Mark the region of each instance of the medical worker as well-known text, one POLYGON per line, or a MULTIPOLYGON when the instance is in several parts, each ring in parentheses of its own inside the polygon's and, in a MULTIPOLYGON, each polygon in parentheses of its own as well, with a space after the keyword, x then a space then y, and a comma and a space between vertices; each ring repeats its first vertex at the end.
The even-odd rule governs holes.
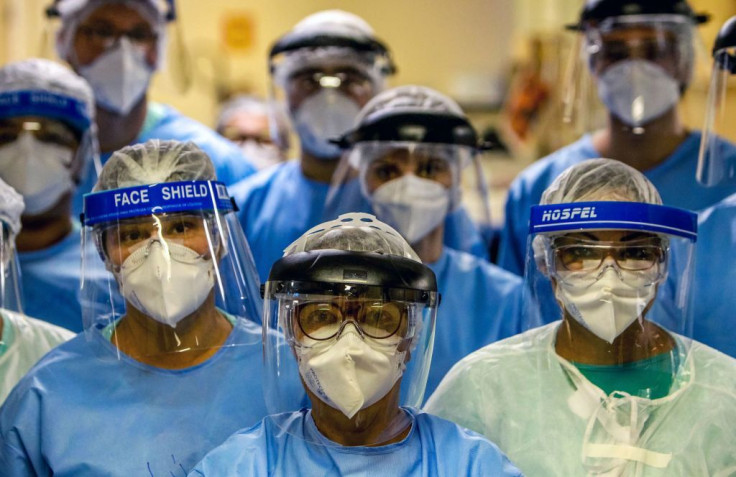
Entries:
MULTIPOLYGON (((253 315, 260 312, 257 280, 244 236, 234 216, 232 203, 223 183, 216 181, 214 167, 205 153, 192 143, 153 140, 118 150, 105 165, 93 192, 85 196, 84 240, 94 243, 100 255, 83 265, 84 332, 46 355, 17 386, 0 410, 0 461, 4 476, 141 475, 161 476, 184 475, 211 449, 240 428, 254 424, 267 414, 261 387, 262 368, 260 327, 253 324, 253 315), (109 278, 103 286, 85 281, 88 270, 105 269, 109 278), (124 305, 118 306, 114 294, 124 296, 124 305)), ((298 381, 293 384, 297 395, 302 394, 298 381)))
MULTIPOLYGON (((698 259, 695 270, 694 293, 695 300, 702 312, 702 318, 694 324, 694 338, 736 358, 736 289, 734 285, 736 281, 736 192, 717 204, 700 212, 698 228, 698 259)), ((697 179, 707 186, 717 186, 725 182, 734 180, 736 173, 736 157, 725 144, 724 137, 732 142, 736 139, 736 111, 733 107, 734 96, 733 90, 736 86, 736 58, 733 53, 736 46, 736 18, 732 18, 722 26, 713 49, 714 63, 697 179)))
MULTIPOLYGON (((498 263, 507 270, 522 275, 530 207, 538 203, 543 192, 559 174, 569 167, 590 158, 607 157, 619 160, 642 172, 657 187, 665 204, 695 210, 710 206, 736 191, 736 178, 710 189, 693 181, 701 136, 699 132, 689 131, 683 124, 677 107, 691 80, 695 58, 694 38, 697 25, 707 21, 707 15, 695 14, 686 0, 588 0, 583 8, 579 22, 571 28, 579 31, 583 45, 579 70, 588 72, 594 81, 598 96, 607 111, 606 126, 601 130, 585 135, 576 142, 536 162, 520 173, 510 187, 505 210, 505 223, 501 231, 498 263)), ((736 154, 736 148, 728 143, 729 153, 736 154)))
MULTIPOLYGON (((8 64, 0 69, 0 177, 24 197, 25 208, 21 216, 22 227, 16 241, 21 272, 26 314, 76 332, 82 330, 81 309, 79 302, 80 276, 80 226, 77 215, 72 214, 72 199, 84 169, 92 163, 97 153, 96 131, 94 123, 94 102, 91 90, 84 80, 65 67, 44 59, 30 59, 8 64)), ((85 247, 85 257, 96 258, 94 247, 85 247)))
MULTIPOLYGON (((74 70, 88 81, 94 91, 97 108, 96 118, 103 164, 113 152, 126 145, 140 143, 153 139, 192 141, 204 150, 214 163, 219 180, 229 185, 251 174, 256 169, 237 147, 202 124, 181 114, 170 106, 147 100, 151 77, 164 65, 164 58, 167 45, 166 23, 177 20, 174 0, 55 0, 47 12, 50 17, 61 17, 61 25, 57 33, 56 47, 59 57, 70 64, 74 70)), ((96 182, 97 174, 93 167, 88 167, 74 200, 74 210, 77 214, 82 211, 82 195, 90 191, 96 182)))
POLYGON ((21 216, 24 206, 23 197, 0 178, 0 404, 3 402, 13 387, 39 359, 51 349, 75 336, 70 331, 24 315, 15 250, 15 239, 21 227, 21 216))
POLYGON ((352 148, 346 158, 358 170, 362 194, 368 199, 377 218, 395 228, 410 244, 420 258, 435 274, 443 304, 438 312, 435 341, 426 394, 431 394, 451 367, 464 356, 494 341, 511 336, 521 331, 520 318, 522 281, 519 277, 471 254, 450 248, 443 244, 446 217, 462 205, 462 170, 469 166, 482 173, 478 159, 478 136, 459 106, 452 100, 431 89, 420 86, 402 86, 380 93, 364 107, 359 116, 356 128, 346 135, 344 143, 352 148))
POLYGON ((559 320, 485 347, 461 361, 450 372, 427 402, 426 409, 494 439, 526 475, 563 476, 609 475, 654 476, 732 475, 736 470, 736 360, 685 336, 692 330, 691 312, 696 322, 701 315, 697 301, 691 311, 689 299, 697 216, 690 211, 663 206, 656 188, 641 173, 617 160, 593 159, 572 166, 552 183, 531 213, 527 280, 530 326, 549 321, 535 315, 549 313, 559 320), (679 289, 668 291, 666 280, 675 247, 688 252, 676 258, 688 261, 676 269, 682 276, 679 289), (542 303, 537 287, 551 284, 557 303, 542 303))
MULTIPOLYGON (((283 255, 284 249, 307 229, 345 212, 370 211, 370 205, 361 195, 357 182, 345 176, 339 167, 342 150, 330 141, 338 138, 353 127, 360 110, 369 100, 383 89, 387 78, 395 69, 387 47, 377 39, 371 27, 362 19, 345 11, 329 10, 316 13, 305 18, 275 43, 270 51, 270 68, 273 100, 285 110, 300 141, 300 160, 288 162, 248 178, 230 189, 240 209, 239 217, 253 252, 261 281, 267 280, 271 265, 283 255)), ((478 230, 466 214, 461 211, 453 215, 447 237, 448 244, 486 256, 487 250, 478 230)))
POLYGON ((260 170, 286 161, 289 148, 289 132, 287 119, 281 111, 258 96, 246 95, 238 95, 223 104, 217 120, 216 131, 239 146, 245 156, 249 158, 256 168, 260 170), (277 133, 272 136, 271 131, 272 126, 277 129, 277 133))
POLYGON ((287 411, 267 417, 254 427, 237 432, 203 459, 190 476, 250 475, 383 475, 387 476, 464 475, 521 475, 495 446, 477 434, 411 407, 421 402, 431 353, 436 313, 440 298, 433 272, 421 262, 407 242, 396 231, 367 214, 352 213, 311 229, 290 246, 284 257, 274 264, 265 288, 264 336, 269 336, 265 344, 267 401, 273 410, 287 411), (312 408, 289 407, 290 396, 280 380, 291 374, 300 374, 312 408))

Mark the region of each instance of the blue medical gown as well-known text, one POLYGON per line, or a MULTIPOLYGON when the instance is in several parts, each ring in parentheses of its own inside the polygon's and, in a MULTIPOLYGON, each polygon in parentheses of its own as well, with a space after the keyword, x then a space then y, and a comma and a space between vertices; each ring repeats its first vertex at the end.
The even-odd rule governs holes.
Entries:
MULTIPOLYGON (((330 201, 333 206, 325 207, 330 185, 309 179, 302 173, 299 161, 290 161, 262 171, 230 187, 229 190, 239 208, 238 216, 253 254, 261 283, 266 281, 273 263, 282 257, 285 248, 314 226, 349 212, 371 212, 371 205, 361 194, 359 183, 356 179, 344 184, 330 201)), ((450 247, 487 257, 487 249, 478 229, 462 208, 447 217, 444 242, 450 247)))
POLYGON ((429 265, 437 277, 438 288, 441 294, 441 302, 438 312, 431 365, 425 395, 425 399, 434 391, 450 368, 468 354, 488 344, 521 332, 521 301, 522 281, 519 277, 475 256, 445 247, 439 260, 429 265))
POLYGON ((3 476, 51 475, 58 476, 100 475, 169 477, 186 475, 204 455, 238 429, 255 424, 267 414, 262 389, 261 328, 240 320, 222 348, 203 364, 180 370, 169 370, 148 366, 123 355, 118 359, 115 348, 97 329, 81 334, 47 354, 20 382, 0 409, 0 434, 3 476))
MULTIPOLYGON (((80 235, 81 225, 74 220, 72 231, 61 241, 45 249, 31 252, 18 252, 18 256, 22 278, 24 309, 26 314, 78 333, 83 327, 80 296, 81 260, 80 246, 81 240, 80 235)), ((88 281, 103 280, 109 275, 102 267, 91 267, 86 272, 88 281), (89 275, 94 272, 99 275, 89 275)), ((102 260, 92 244, 88 244, 84 252, 85 260, 96 261, 102 260)))
MULTIPOLYGON (((505 223, 501 230, 498 264, 504 268, 519 275, 523 275, 530 213, 530 207, 538 204, 544 191, 560 173, 569 167, 588 159, 602 157, 594 148, 591 135, 586 135, 574 143, 559 150, 527 167, 511 184, 505 207, 505 223)), ((715 187, 706 187, 699 184, 695 178, 701 133, 693 132, 686 139, 663 163, 643 173, 657 188, 665 205, 697 210, 713 205, 736 191, 736 178, 715 187)), ((727 143, 727 148, 731 154, 736 154, 736 146, 727 143)))
MULTIPOLYGON (((227 185, 234 183, 256 171, 255 167, 250 160, 246 158, 238 147, 206 126, 190 118, 183 115, 169 106, 149 101, 147 115, 140 134, 132 144, 142 143, 152 139, 187 141, 192 141, 208 154, 215 167, 217 178, 227 185)), ((83 209, 83 194, 91 191, 97 180, 97 174, 91 163, 86 171, 73 199, 73 211, 76 217, 83 209)), ((101 156, 103 165, 112 154, 108 153, 101 156)))
POLYGON ((191 476, 277 475, 282 476, 318 476, 332 475, 371 476, 515 476, 521 474, 494 445, 481 436, 435 416, 407 407, 406 412, 414 422, 408 436, 400 442, 379 447, 346 447, 330 441, 319 432, 308 409, 269 416, 252 428, 239 431, 205 457, 196 467, 191 476))
MULTIPOLYGON (((693 284, 693 338, 726 354, 736 358, 736 284, 736 228, 736 193, 716 205, 699 213, 698 238, 696 245, 696 261, 693 284)), ((671 270, 668 276, 670 282, 679 282, 682 275, 678 270, 671 270)), ((675 253, 683 251, 678 249, 675 253)))

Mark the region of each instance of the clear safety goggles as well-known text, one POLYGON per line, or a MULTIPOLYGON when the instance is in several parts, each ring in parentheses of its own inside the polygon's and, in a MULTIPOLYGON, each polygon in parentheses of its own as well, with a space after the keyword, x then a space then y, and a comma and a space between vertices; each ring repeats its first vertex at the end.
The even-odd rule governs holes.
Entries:
POLYGON ((628 241, 606 242, 582 239, 567 235, 552 239, 550 245, 553 258, 552 274, 563 282, 575 281, 577 283, 585 282, 585 278, 592 282, 596 279, 604 265, 617 267, 620 271, 634 273, 648 284, 655 283, 664 278, 666 270, 666 262, 668 251, 668 240, 657 236, 650 236, 628 241))
POLYGON ((5 118, 0 119, 0 145, 8 144, 16 141, 22 133, 28 133, 34 136, 38 140, 45 143, 54 144, 72 149, 76 149, 80 143, 80 139, 76 133, 69 127, 60 121, 43 117, 23 116, 25 117, 5 118))
POLYGON ((117 44, 122 36, 127 38, 133 45, 146 48, 155 46, 159 36, 152 26, 146 23, 138 25, 128 30, 120 30, 109 24, 105 23, 83 23, 78 26, 77 31, 78 38, 87 45, 95 49, 106 50, 117 44))

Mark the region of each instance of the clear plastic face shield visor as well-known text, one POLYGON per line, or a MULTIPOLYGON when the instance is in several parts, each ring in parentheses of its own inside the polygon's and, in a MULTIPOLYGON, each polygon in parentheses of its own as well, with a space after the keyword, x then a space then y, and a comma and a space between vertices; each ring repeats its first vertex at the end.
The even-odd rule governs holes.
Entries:
POLYGON ((361 194, 379 220, 387 223, 399 231, 406 240, 413 245, 425 238, 443 224, 448 215, 455 213, 468 213, 478 223, 490 224, 490 213, 487 184, 474 147, 452 144, 427 143, 404 141, 361 141, 349 150, 339 166, 327 198, 326 210, 331 210, 339 201, 340 191, 353 181, 359 181, 361 194))
POLYGON ((186 93, 192 84, 193 74, 190 55, 186 46, 175 0, 56 0, 46 8, 46 20, 42 34, 40 49, 40 57, 53 59, 59 57, 64 60, 77 57, 74 51, 75 43, 91 51, 104 52, 117 46, 123 37, 135 49, 152 53, 156 59, 152 66, 153 70, 165 72, 166 79, 179 93, 186 93), (147 22, 126 31, 119 30, 109 20, 101 19, 90 22, 88 17, 96 10, 106 4, 118 4, 136 11, 147 22))
POLYGON ((23 313, 23 303, 20 276, 16 253, 15 242, 15 238, 10 228, 5 222, 0 220, 0 308, 23 313))
POLYGON ((273 55, 270 60, 271 77, 272 125, 272 132, 277 143, 284 142, 283 138, 276 137, 279 132, 276 112, 286 111, 292 129, 297 135, 302 150, 317 158, 328 160, 338 159, 342 153, 341 149, 329 141, 343 135, 352 127, 362 107, 374 96, 384 89, 386 76, 394 71, 387 53, 382 54, 374 51, 360 51, 344 46, 324 46, 290 49, 273 55))
POLYGON ((260 339, 258 320, 262 311, 257 274, 252 256, 224 185, 215 181, 188 181, 152 184, 85 194, 83 246, 89 242, 98 248, 99 260, 89 259, 82 262, 82 303, 84 327, 89 339, 101 340, 120 356, 121 352, 143 362, 164 363, 176 353, 190 353, 202 356, 215 353, 218 348, 258 343, 260 339))
POLYGON ((733 91, 736 86, 736 46, 719 49, 714 52, 714 59, 704 125, 703 129, 700 152, 696 178, 699 182, 707 186, 714 186, 726 181, 736 179, 736 157, 733 153, 733 146, 736 142, 736 95, 733 91))
POLYGON ((672 344, 679 339, 674 335, 692 337, 692 324, 690 303, 697 215, 691 212, 670 207, 632 202, 579 202, 536 206, 532 208, 525 277, 525 327, 531 328, 562 319, 556 339, 572 343, 584 340, 589 349, 598 349, 613 364, 623 364, 652 357, 660 353, 660 348, 648 347, 648 343, 672 344), (676 276, 676 280, 666 280, 668 275, 676 276))
POLYGON ((682 95, 690 83, 694 72, 704 67, 701 43, 696 35, 693 20, 683 15, 637 15, 610 17, 596 24, 586 24, 581 30, 578 47, 574 48, 567 70, 563 98, 563 119, 581 132, 587 132, 605 125, 606 112, 637 133, 643 133, 647 125, 676 108, 682 95))
MULTIPOLYGON (((302 396, 292 390, 295 375, 300 376, 310 401, 312 411, 322 434, 328 434, 331 426, 338 426, 346 434, 335 445, 374 445, 389 442, 406 430, 407 418, 398 406, 418 406, 422 403, 431 356, 438 299, 438 293, 411 289, 360 285, 361 265, 358 261, 354 266, 355 284, 293 281, 268 281, 265 288, 265 315, 264 320, 266 343, 266 399, 270 413, 295 411, 304 405, 298 399, 302 396), (365 433, 366 421, 380 416, 387 419, 370 433, 365 433)), ((306 438, 316 444, 326 444, 315 434, 306 438)), ((321 259, 330 260, 329 252, 323 251, 321 259)), ((298 258, 307 252, 291 256, 298 258)))

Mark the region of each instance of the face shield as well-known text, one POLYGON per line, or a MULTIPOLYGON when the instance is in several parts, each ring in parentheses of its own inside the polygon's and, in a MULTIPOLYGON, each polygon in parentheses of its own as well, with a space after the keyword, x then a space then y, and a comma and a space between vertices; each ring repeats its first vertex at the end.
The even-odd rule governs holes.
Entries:
POLYGON ((15 234, 9 225, 0 220, 0 308, 23 313, 23 306, 21 285, 19 269, 16 255, 15 240, 15 234))
POLYGON ((387 51, 383 45, 374 41, 359 49, 349 46, 288 46, 283 49, 273 49, 270 63, 272 84, 271 97, 275 103, 274 109, 282 108, 287 113, 304 151, 318 158, 332 160, 339 158, 342 150, 329 141, 344 135, 353 124, 360 110, 370 99, 383 89, 385 77, 393 71, 387 51))
POLYGON ((169 182, 108 190, 85 195, 83 246, 91 241, 98 249, 100 260, 84 260, 82 266, 82 303, 84 327, 89 338, 109 342, 112 350, 145 362, 165 363, 177 353, 206 356, 213 354, 221 347, 251 344, 261 341, 256 325, 261 309, 257 275, 250 250, 233 211, 233 206, 224 184, 214 181, 169 182))
MULTIPOLYGON (((296 411, 301 407, 300 396, 289 388, 294 376, 299 375, 310 400, 312 417, 321 434, 330 438, 334 445, 377 445, 390 441, 405 432, 409 421, 399 406, 419 406, 422 401, 431 356, 435 321, 439 298, 433 273, 421 263, 408 246, 396 233, 365 214, 350 214, 339 219, 321 231, 316 228, 305 236, 301 245, 275 263, 265 287, 265 326, 266 398, 270 413, 296 411), (309 250, 310 244, 335 233, 335 227, 350 227, 364 219, 370 222, 356 224, 366 244, 381 235, 390 237, 375 242, 379 248, 391 247, 396 253, 326 249, 309 250), (329 432, 338 428, 342 430, 337 438, 329 432), (403 243, 404 252, 399 252, 394 245, 403 243)), ((316 433, 297 435, 315 444, 327 445, 330 441, 316 433)))
POLYGON ((649 15, 629 15, 609 17, 599 22, 583 24, 580 45, 568 69, 567 90, 564 94, 566 121, 585 121, 593 123, 591 128, 599 125, 594 119, 602 104, 609 113, 637 133, 643 133, 646 125, 676 108, 682 95, 690 83, 698 56, 693 20, 686 16, 673 14, 653 14, 649 15))
MULTIPOLYGON (((340 191, 345 190, 352 181, 359 181, 362 194, 378 218, 398 230, 410 244, 415 245, 445 222, 447 216, 469 214, 477 223, 490 224, 487 182, 480 164, 475 131, 461 113, 426 110, 416 107, 402 112, 400 103, 395 111, 390 107, 376 114, 364 113, 356 128, 341 139, 342 146, 349 148, 336 171, 327 199, 326 210, 332 210, 340 204, 340 191)), ((379 101, 397 88, 377 97, 373 104, 379 101)), ((403 99, 401 94, 395 93, 398 100, 403 99)))
POLYGON ((696 236, 696 215, 690 212, 665 206, 631 202, 575 202, 532 207, 525 282, 527 297, 524 301, 526 325, 529 329, 562 318, 557 337, 567 342, 577 341, 605 356, 609 364, 619 365, 652 357, 660 352, 657 348, 649 349, 641 343, 667 336, 693 336, 690 305, 694 244, 696 236), (665 280, 669 272, 678 274, 677 283, 665 280))
POLYGON ((713 186, 727 180, 736 177, 736 157, 734 157, 732 144, 736 143, 736 128, 733 123, 736 119, 736 95, 732 91, 736 86, 736 22, 732 19, 722 29, 713 54, 714 58, 702 137, 700 153, 697 171, 697 180, 707 186, 713 186))

